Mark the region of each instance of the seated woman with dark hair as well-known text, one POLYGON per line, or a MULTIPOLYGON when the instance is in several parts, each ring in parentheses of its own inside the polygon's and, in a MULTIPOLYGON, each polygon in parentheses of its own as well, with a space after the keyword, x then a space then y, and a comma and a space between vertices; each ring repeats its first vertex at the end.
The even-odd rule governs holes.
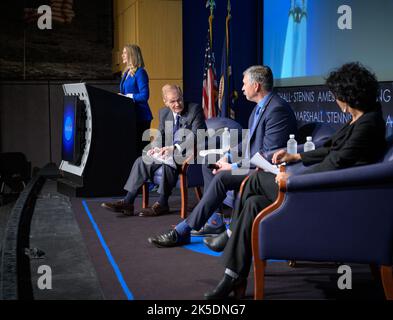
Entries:
MULTIPOLYGON (((327 86, 332 92, 340 109, 351 114, 352 120, 335 133, 322 147, 305 153, 295 154, 289 154, 284 150, 280 150, 273 155, 272 162, 278 164, 284 162, 288 163, 302 161, 304 165, 313 165, 301 173, 303 174, 334 170, 373 163, 379 160, 386 148, 385 133, 385 123, 383 119, 380 105, 377 100, 378 83, 374 74, 359 63, 349 63, 330 73, 326 81, 327 86)), ((252 259, 251 234, 253 221, 259 212, 274 202, 278 194, 278 180, 287 180, 290 174, 283 172, 276 175, 261 171, 256 171, 245 184, 242 196, 234 212, 230 229, 218 236, 212 243, 217 251, 224 249, 223 257, 226 269, 223 278, 215 289, 205 294, 205 299, 222 299, 228 297, 233 291, 236 298, 240 298, 244 295, 252 259)))

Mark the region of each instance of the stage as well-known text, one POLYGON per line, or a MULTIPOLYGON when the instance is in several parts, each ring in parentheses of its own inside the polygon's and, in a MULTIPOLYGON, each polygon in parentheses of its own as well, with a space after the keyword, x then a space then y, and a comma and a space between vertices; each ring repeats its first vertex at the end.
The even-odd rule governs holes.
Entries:
MULTIPOLYGON (((128 217, 108 211, 100 207, 101 202, 110 198, 70 198, 56 191, 56 181, 48 178, 38 195, 31 222, 30 239, 30 249, 37 248, 45 254, 40 257, 30 256, 31 283, 33 290, 33 299, 102 300, 201 300, 205 292, 215 287, 223 275, 224 270, 219 255, 204 246, 201 237, 193 237, 191 244, 183 247, 173 248, 156 248, 147 241, 147 237, 166 231, 179 221, 180 198, 178 189, 170 199, 171 214, 157 217, 128 217), (37 271, 40 265, 50 266, 52 273, 52 290, 40 290, 37 285, 40 275, 37 271)), ((266 300, 281 299, 352 299, 384 300, 384 293, 379 281, 374 280, 368 266, 351 264, 352 272, 352 290, 340 290, 337 285, 338 278, 342 275, 337 273, 337 264, 306 264, 299 262, 295 268, 289 267, 287 261, 271 261, 267 266, 265 290, 266 300)), ((253 276, 251 272, 248 282, 246 299, 253 299, 253 276)), ((138 197, 135 204, 138 210, 141 206, 141 197, 138 197)), ((152 193, 150 203, 154 202, 157 195, 152 193)), ((191 199, 190 208, 196 203, 196 199, 191 199)))

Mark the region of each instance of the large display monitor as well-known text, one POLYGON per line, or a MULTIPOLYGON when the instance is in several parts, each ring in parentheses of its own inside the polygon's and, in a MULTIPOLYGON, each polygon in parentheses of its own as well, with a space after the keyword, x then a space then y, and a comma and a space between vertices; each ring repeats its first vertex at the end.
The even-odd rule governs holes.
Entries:
POLYGON ((272 68, 276 81, 276 86, 295 86, 323 84, 326 76, 331 70, 347 62, 358 61, 370 68, 376 73, 379 81, 393 81, 393 65, 392 61, 393 53, 393 21, 392 17, 393 9, 393 0, 387 0, 372 1, 366 0, 327 0, 264 0, 263 13, 263 63, 272 68))

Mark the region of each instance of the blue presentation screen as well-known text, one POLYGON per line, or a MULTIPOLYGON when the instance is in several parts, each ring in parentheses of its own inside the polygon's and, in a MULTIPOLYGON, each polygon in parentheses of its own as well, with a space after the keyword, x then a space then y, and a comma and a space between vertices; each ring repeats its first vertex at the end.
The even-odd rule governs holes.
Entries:
POLYGON ((62 139, 62 159, 70 162, 74 162, 77 156, 75 150, 75 149, 76 121, 77 96, 65 96, 64 99, 63 122, 62 139))
POLYGON ((376 73, 379 81, 393 81, 393 0, 380 0, 376 1, 360 0, 264 0, 263 63, 271 67, 275 76, 277 86, 294 86, 318 84, 323 84, 326 76, 331 70, 347 62, 358 61, 370 68, 376 73))

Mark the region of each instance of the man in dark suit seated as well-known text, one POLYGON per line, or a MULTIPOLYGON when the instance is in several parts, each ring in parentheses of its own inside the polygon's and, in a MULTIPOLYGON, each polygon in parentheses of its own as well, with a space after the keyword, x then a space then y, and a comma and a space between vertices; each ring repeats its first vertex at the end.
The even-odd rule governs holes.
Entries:
POLYGON ((286 102, 273 92, 273 75, 271 69, 266 66, 253 66, 244 71, 243 85, 242 90, 247 99, 257 104, 251 114, 249 120, 249 133, 246 150, 241 161, 232 163, 231 158, 235 155, 228 153, 216 163, 217 169, 211 170, 203 165, 204 177, 204 196, 187 219, 177 225, 173 230, 158 236, 148 238, 149 242, 158 247, 172 247, 189 243, 191 230, 200 230, 215 211, 223 202, 226 197, 226 192, 230 190, 239 190, 241 183, 248 174, 249 168, 249 161, 254 154, 285 147, 290 134, 296 134, 297 130, 296 118, 291 107, 286 102))
POLYGON ((168 200, 173 188, 175 187, 178 179, 178 171, 179 165, 173 166, 145 160, 153 160, 148 157, 153 155, 162 156, 171 156, 177 153, 181 155, 187 150, 193 151, 194 146, 197 142, 197 129, 206 129, 206 126, 201 106, 194 103, 184 103, 182 92, 179 86, 166 84, 162 89, 163 100, 166 107, 162 108, 159 113, 159 138, 154 140, 151 144, 147 154, 138 158, 134 163, 127 181, 124 188, 128 192, 124 199, 114 202, 105 202, 100 205, 109 210, 122 213, 129 216, 135 215, 133 203, 138 193, 138 191, 145 181, 152 179, 156 170, 162 166, 162 177, 158 192, 160 195, 159 200, 153 204, 151 208, 142 209, 138 216, 158 216, 169 212, 168 200), (187 135, 181 136, 180 132, 186 132, 187 129, 187 135))

